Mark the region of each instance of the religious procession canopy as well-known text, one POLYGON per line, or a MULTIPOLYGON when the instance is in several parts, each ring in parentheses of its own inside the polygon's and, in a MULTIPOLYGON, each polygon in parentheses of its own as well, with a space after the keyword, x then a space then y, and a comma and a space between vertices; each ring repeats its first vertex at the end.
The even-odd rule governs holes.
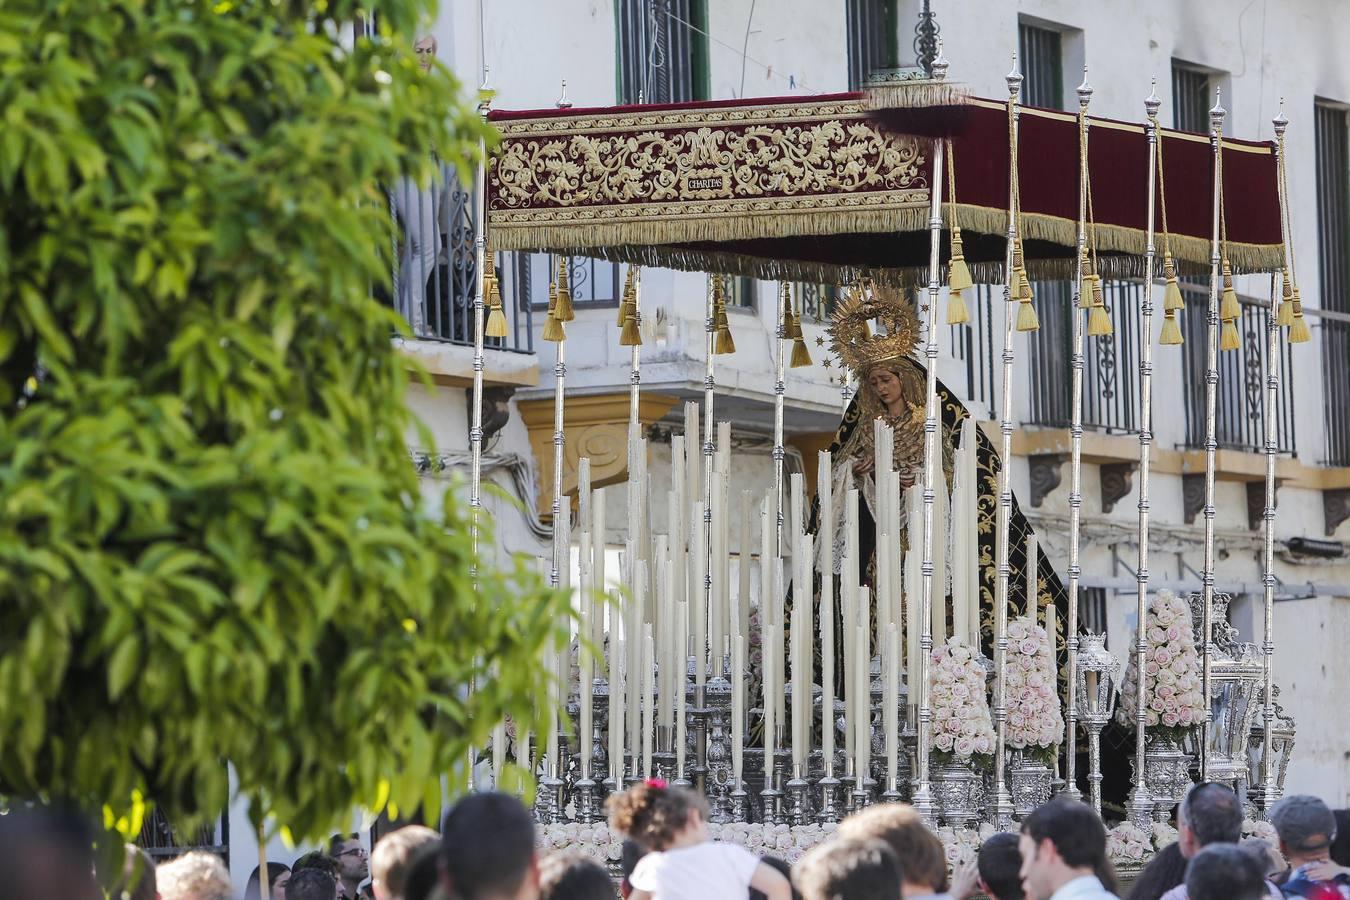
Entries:
MULTIPOLYGON (((490 162, 487 190, 488 235, 493 250, 558 251, 648 265, 784 279, 844 283, 862 275, 898 283, 927 280, 934 137, 951 139, 951 160, 941 186, 945 229, 957 224, 965 235, 965 257, 978 281, 1001 281, 1008 227, 1010 123, 1007 103, 901 85, 866 93, 658 105, 492 112, 503 139, 490 162)), ((1020 106, 1018 183, 1027 269, 1033 277, 1064 277, 1074 270, 1079 209, 1079 119, 1068 113, 1020 106)), ((1150 152, 1144 125, 1090 117, 1089 171, 1095 246, 1102 275, 1141 275, 1145 250, 1150 152)), ((1221 165, 1226 253, 1233 272, 1278 270, 1283 263, 1274 144, 1223 138, 1221 165)), ((1214 156, 1209 135, 1161 130, 1161 207, 1179 272, 1208 273, 1211 254, 1214 156)))

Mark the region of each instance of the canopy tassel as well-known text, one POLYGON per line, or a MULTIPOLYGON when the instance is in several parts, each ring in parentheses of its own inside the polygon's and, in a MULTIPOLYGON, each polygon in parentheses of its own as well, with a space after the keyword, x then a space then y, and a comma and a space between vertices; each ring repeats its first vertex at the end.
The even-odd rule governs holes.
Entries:
POLYGON ((504 312, 504 307, 495 265, 490 263, 485 278, 487 288, 489 312, 484 328, 484 336, 492 338, 505 338, 508 334, 508 324, 504 312))
POLYGON ((1166 280, 1166 285, 1164 297, 1164 312, 1170 312, 1182 311, 1185 307, 1184 300, 1180 289, 1172 256, 1169 252, 1164 258, 1164 272, 1166 280))
POLYGON ((1092 306, 1089 313, 1087 335, 1095 337, 1108 336, 1113 333, 1113 324, 1104 304, 1104 294, 1101 282, 1100 276, 1094 274, 1092 289, 1092 306))
POLYGON ((1178 324, 1175 310, 1166 310, 1164 316, 1164 320, 1160 336, 1160 343, 1164 345, 1181 345, 1184 340, 1178 324))
POLYGON ((556 316, 560 322, 572 322, 575 318, 572 295, 570 288, 567 257, 560 255, 558 265, 556 293, 557 297, 557 307, 556 316))
POLYGON ((1291 327, 1295 319, 1293 305, 1294 297, 1294 288, 1288 267, 1285 267, 1282 272, 1282 301, 1279 305, 1277 316, 1277 325, 1281 327, 1291 327))

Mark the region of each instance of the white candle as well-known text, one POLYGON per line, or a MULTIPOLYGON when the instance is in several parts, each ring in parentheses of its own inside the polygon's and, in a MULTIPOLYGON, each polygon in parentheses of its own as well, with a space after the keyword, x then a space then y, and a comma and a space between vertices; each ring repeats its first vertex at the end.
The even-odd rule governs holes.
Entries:
POLYGON ((738 590, 735 608, 735 635, 748 638, 751 574, 752 542, 752 497, 750 492, 742 491, 740 497, 738 547, 738 590))
POLYGON ((713 677, 720 676, 723 670, 722 662, 724 651, 724 619, 721 603, 724 589, 723 544, 726 521, 723 487, 726 479, 721 472, 714 470, 712 477, 710 496, 711 504, 711 535, 709 585, 708 593, 710 662, 713 677))
POLYGON ((675 699, 675 725, 676 777, 681 780, 684 776, 687 733, 686 706, 687 662, 688 658, 688 602, 682 599, 676 602, 676 630, 678 654, 676 658, 678 665, 675 699))
POLYGON ((745 684, 748 676, 746 647, 747 641, 745 635, 737 635, 733 644, 732 716, 731 726, 733 786, 742 787, 745 715, 745 684))
POLYGON ((644 678, 644 726, 642 730, 642 747, 645 777, 651 778, 654 774, 653 761, 653 752, 655 733, 655 678, 656 664, 655 647, 652 625, 644 625, 642 665, 644 678))
POLYGON ((962 426, 962 443, 961 478, 964 486, 960 514, 960 535, 956 543, 962 554, 960 564, 966 589, 962 594, 966 609, 965 615, 971 647, 978 647, 980 642, 980 589, 978 511, 978 432, 973 417, 967 417, 962 426))
POLYGON ((619 596, 616 591, 610 598, 611 614, 609 636, 609 669, 608 748, 611 777, 621 790, 623 779, 624 685, 624 661, 626 650, 618 625, 619 596))
POLYGON ((591 621, 594 615, 591 573, 593 566, 591 550, 591 534, 583 530, 580 535, 579 569, 580 595, 580 611, 578 625, 578 649, 579 675, 578 679, 579 719, 577 742, 582 779, 590 779, 590 744, 593 728, 593 669, 595 648, 591 641, 591 621))
POLYGON ((807 691, 804 684, 803 671, 802 637, 804 625, 802 614, 803 603, 795 601, 791 614, 791 643, 790 648, 792 697, 790 746, 794 777, 803 772, 806 751, 805 724, 805 717, 803 698, 807 691))
POLYGON ((912 486, 906 493, 908 521, 908 547, 904 561, 904 583, 906 610, 906 646, 908 705, 912 708, 917 705, 919 697, 920 661, 921 601, 922 581, 920 520, 921 510, 916 508, 920 495, 920 489, 912 486))
POLYGON ((857 637, 855 687, 857 693, 855 729, 856 773, 859 778, 865 780, 868 776, 870 761, 871 726, 870 717, 870 621, 868 617, 869 590, 863 586, 859 592, 859 622, 855 625, 857 637))
MULTIPOLYGON (((546 713, 545 718, 546 738, 544 742, 545 750, 544 770, 547 776, 557 773, 558 749, 558 733, 557 720, 558 698, 557 694, 558 686, 554 679, 549 678, 545 692, 546 713)), ((557 665, 557 651, 551 642, 545 642, 541 652, 541 666, 547 672, 555 672, 557 665)))
POLYGON ((931 550, 934 567, 931 584, 931 625, 933 646, 940 646, 946 641, 947 615, 946 523, 948 514, 948 499, 945 480, 939 467, 937 473, 933 511, 931 550))
POLYGON ((700 426, 697 403, 690 401, 685 404, 685 488, 687 504, 685 513, 688 517, 690 530, 689 535, 691 549, 693 530, 702 530, 703 524, 701 511, 695 513, 695 505, 704 497, 701 478, 700 426))
MULTIPOLYGON (((606 553, 607 549, 606 508, 606 492, 603 488, 593 491, 592 515, 593 519, 591 528, 593 559, 593 577, 594 589, 602 595, 607 595, 610 587, 607 583, 606 553)), ((593 639, 598 649, 602 649, 606 614, 595 616, 593 639)), ((616 607, 611 607, 605 612, 610 615, 616 607)))
POLYGON ((886 640, 885 665, 883 669, 884 688, 883 711, 883 721, 887 771, 889 780, 888 789, 892 790, 896 787, 899 769, 898 764, 898 688, 900 653, 900 635, 898 626, 893 622, 886 626, 886 640))
POLYGON ((705 581, 707 557, 705 551, 705 535, 702 521, 704 505, 695 501, 693 517, 698 523, 691 533, 689 596, 690 608, 693 612, 693 650, 696 685, 701 688, 705 685, 706 677, 707 641, 707 593, 705 589, 705 581))
POLYGON ((669 598, 670 565, 668 539, 666 535, 658 535, 655 540, 656 548, 654 562, 656 568, 655 587, 656 601, 654 605, 655 619, 653 627, 655 638, 655 662, 657 670, 657 713, 656 724, 658 729, 671 726, 673 718, 673 669, 668 663, 672 654, 671 645, 675 634, 674 610, 669 598))
MULTIPOLYGON (((784 560, 779 556, 775 556, 773 570, 774 585, 773 590, 773 611, 772 615, 776 628, 772 651, 775 657, 775 670, 778 674, 780 689, 785 683, 785 652, 786 628, 785 605, 787 573, 784 569, 784 560)), ((786 691, 780 690, 774 694, 777 721, 781 725, 786 722, 786 691)))
MULTIPOLYGON (((765 652, 763 667, 763 723, 764 767, 766 787, 772 787, 772 777, 774 761, 777 698, 778 691, 776 683, 776 661, 773 654, 765 652)), ((769 646, 777 639, 778 626, 771 623, 768 627, 769 646)))
POLYGON ((591 524, 591 474, 589 457, 581 457, 578 461, 577 477, 578 481, 578 504, 577 527, 580 532, 584 533, 590 530, 591 524))
POLYGON ((833 602, 834 586, 833 571, 834 567, 833 482, 830 452, 822 451, 818 458, 818 496, 820 500, 820 515, 818 531, 821 549, 818 555, 822 582, 820 601, 820 624, 819 628, 822 651, 821 685, 822 689, 822 752, 826 777, 834 778, 834 730, 833 726, 834 688, 834 607, 833 602))
MULTIPOLYGON (((855 732, 853 726, 856 714, 854 701, 856 692, 854 688, 856 643, 856 606, 857 584, 847 577, 841 581, 841 635, 843 647, 841 679, 843 687, 845 750, 847 759, 853 760, 855 752, 855 732)), ((845 554, 841 559, 842 570, 848 573, 853 561, 845 554)))
POLYGON ((631 551, 635 542, 630 540, 629 571, 633 598, 628 607, 625 625, 625 640, 628 653, 625 663, 627 694, 626 702, 627 722, 625 740, 625 748, 630 752, 633 776, 639 775, 641 740, 641 711, 643 682, 641 665, 642 643, 642 611, 645 601, 645 564, 631 551))
POLYGON ((1056 620, 1056 609, 1054 603, 1052 602, 1045 606, 1045 627, 1049 641, 1050 651, 1052 663, 1052 667, 1057 667, 1057 655, 1058 647, 1056 629, 1057 625, 1056 620))

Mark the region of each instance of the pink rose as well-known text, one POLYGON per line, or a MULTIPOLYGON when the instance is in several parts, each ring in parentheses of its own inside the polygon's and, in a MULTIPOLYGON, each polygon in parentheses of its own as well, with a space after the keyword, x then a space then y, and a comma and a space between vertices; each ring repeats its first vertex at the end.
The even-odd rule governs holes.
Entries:
POLYGON ((970 738, 962 737, 955 742, 954 749, 958 756, 969 756, 974 750, 974 743, 970 738))
POLYGON ((1028 656, 1031 656, 1036 654, 1038 647, 1037 642, 1034 640, 1029 638, 1020 642, 1019 648, 1021 653, 1028 656))
POLYGON ((1182 635, 1182 630, 1180 624, 1172 624, 1166 629, 1167 641, 1174 642, 1180 640, 1182 635))
POLYGON ((1147 676, 1156 676, 1159 671, 1159 664, 1155 661, 1149 661, 1146 665, 1145 671, 1147 676))
POLYGON ((1160 666, 1166 666, 1172 661, 1172 654, 1165 645, 1157 648, 1154 657, 1160 666))
POLYGON ((1179 715, 1175 712, 1169 711, 1162 714, 1162 721, 1165 726, 1174 727, 1179 724, 1179 715))

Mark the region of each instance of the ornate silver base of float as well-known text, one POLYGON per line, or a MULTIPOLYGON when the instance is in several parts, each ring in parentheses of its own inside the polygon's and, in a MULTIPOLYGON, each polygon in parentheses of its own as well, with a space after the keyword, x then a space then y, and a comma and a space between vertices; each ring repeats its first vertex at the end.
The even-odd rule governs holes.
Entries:
POLYGON ((943 824, 951 827, 958 828, 976 825, 982 817, 985 795, 983 780, 968 763, 951 762, 934 768, 930 780, 937 813, 943 824))
POLYGON ((1167 822, 1175 805, 1180 802, 1192 783, 1190 772, 1191 756, 1183 751, 1180 742, 1152 731, 1148 736, 1145 748, 1145 780, 1153 794, 1155 804, 1153 813, 1156 821, 1167 822))
POLYGON ((1015 749, 1011 751, 1008 769, 1008 786, 1012 796, 1015 814, 1019 819, 1028 815, 1037 807, 1050 800, 1054 773, 1049 766, 1030 755, 1027 751, 1015 749))

